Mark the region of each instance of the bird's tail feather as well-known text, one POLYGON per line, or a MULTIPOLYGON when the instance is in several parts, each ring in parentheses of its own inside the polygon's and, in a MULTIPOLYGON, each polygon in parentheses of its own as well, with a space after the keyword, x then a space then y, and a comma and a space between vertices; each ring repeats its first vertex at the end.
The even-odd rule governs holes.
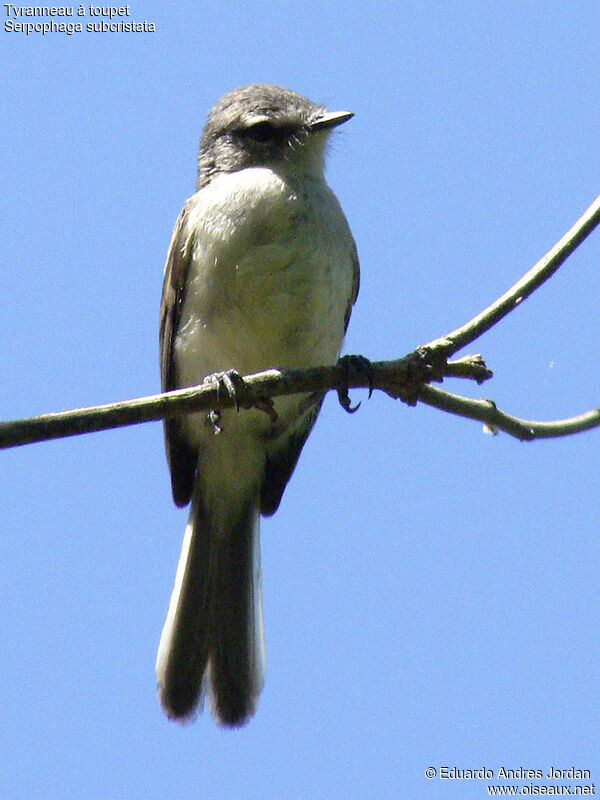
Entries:
POLYGON ((264 637, 260 577, 259 520, 256 503, 247 506, 229 534, 219 538, 213 593, 208 678, 208 697, 212 715, 222 724, 233 726, 242 724, 254 713, 264 678, 264 637))
POLYGON ((198 491, 194 493, 169 609, 160 642, 156 667, 160 702, 169 717, 184 720, 192 716, 206 686, 211 710, 216 720, 226 726, 242 725, 254 712, 264 679, 264 640, 260 578, 259 518, 256 501, 251 500, 242 505, 238 514, 225 526, 211 516, 202 505, 198 491))

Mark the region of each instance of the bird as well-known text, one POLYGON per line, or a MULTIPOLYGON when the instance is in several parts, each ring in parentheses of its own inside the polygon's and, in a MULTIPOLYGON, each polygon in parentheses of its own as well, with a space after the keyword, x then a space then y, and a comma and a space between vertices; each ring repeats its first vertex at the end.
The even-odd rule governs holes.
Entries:
MULTIPOLYGON (((164 272, 159 335, 161 385, 164 392, 209 381, 234 394, 242 376, 273 367, 305 367, 336 364, 359 287, 359 264, 356 245, 346 218, 324 175, 324 157, 331 132, 354 115, 349 112, 332 112, 287 88, 256 83, 226 92, 210 111, 200 137, 195 194, 186 201, 173 229, 164 272)), ((164 420, 165 444, 174 504, 190 508, 174 585, 158 649, 156 668, 159 700, 168 717, 183 722, 194 718, 206 699, 215 722, 225 727, 243 726, 255 712, 264 681, 265 653, 261 587, 259 519, 275 513, 323 402, 323 393, 277 397, 269 415, 259 408, 192 413, 164 420)))

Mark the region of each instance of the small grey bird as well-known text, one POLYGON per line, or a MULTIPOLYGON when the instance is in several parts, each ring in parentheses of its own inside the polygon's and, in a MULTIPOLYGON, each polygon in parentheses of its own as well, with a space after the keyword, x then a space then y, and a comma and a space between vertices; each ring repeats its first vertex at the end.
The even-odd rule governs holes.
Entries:
MULTIPOLYGON (((226 93, 210 112, 200 140, 196 193, 186 202, 176 222, 166 261, 160 318, 160 363, 163 390, 192 386, 234 367, 241 376, 279 365, 299 368, 336 363, 359 285, 359 267, 355 243, 342 209, 324 178, 324 155, 329 132, 352 117, 348 112, 331 113, 295 93, 277 86, 254 84, 226 93)), ((255 710, 263 682, 265 665, 259 542, 259 516, 274 514, 324 399, 296 395, 275 399, 276 419, 257 409, 193 415, 165 420, 165 439, 174 500, 178 506, 191 505, 174 587, 159 646, 156 667, 160 702, 168 716, 182 720, 191 716, 206 691, 213 717, 224 726, 243 725, 255 710)))

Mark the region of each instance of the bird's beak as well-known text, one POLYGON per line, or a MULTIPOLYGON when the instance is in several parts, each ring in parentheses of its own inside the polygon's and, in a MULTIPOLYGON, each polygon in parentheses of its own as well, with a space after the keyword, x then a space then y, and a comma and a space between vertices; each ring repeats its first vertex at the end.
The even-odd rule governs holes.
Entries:
POLYGON ((353 112, 341 111, 336 112, 327 112, 313 122, 308 127, 311 132, 316 131, 328 130, 344 123, 354 116, 353 112))

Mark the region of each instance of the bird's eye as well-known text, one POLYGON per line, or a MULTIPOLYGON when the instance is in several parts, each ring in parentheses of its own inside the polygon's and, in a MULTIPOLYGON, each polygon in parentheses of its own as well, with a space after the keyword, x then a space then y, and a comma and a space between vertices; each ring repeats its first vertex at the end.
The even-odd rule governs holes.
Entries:
POLYGON ((265 143, 268 141, 273 139, 276 135, 276 128, 270 121, 264 120, 251 125, 242 132, 249 138, 259 143, 265 143))

